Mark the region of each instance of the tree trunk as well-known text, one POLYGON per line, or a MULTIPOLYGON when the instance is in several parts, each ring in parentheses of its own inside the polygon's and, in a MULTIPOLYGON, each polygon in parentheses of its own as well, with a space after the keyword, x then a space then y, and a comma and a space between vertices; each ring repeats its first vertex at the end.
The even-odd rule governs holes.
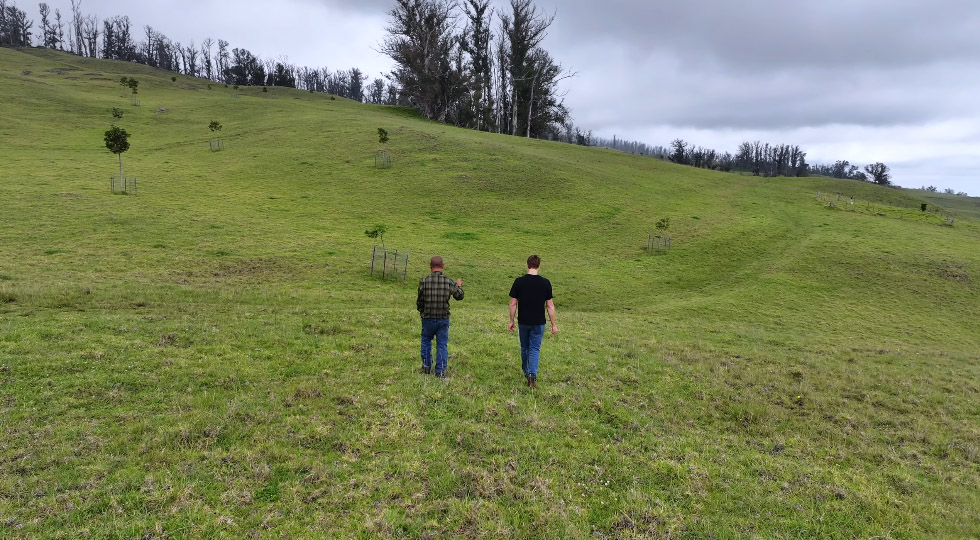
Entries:
POLYGON ((528 105, 529 111, 528 109, 527 132, 527 138, 531 138, 531 126, 533 106, 534 91, 536 84, 537 72, 532 79, 530 100, 528 105))
POLYGON ((121 158, 121 154, 122 153, 118 154, 119 160, 119 179, 120 185, 123 185, 123 170, 121 158))

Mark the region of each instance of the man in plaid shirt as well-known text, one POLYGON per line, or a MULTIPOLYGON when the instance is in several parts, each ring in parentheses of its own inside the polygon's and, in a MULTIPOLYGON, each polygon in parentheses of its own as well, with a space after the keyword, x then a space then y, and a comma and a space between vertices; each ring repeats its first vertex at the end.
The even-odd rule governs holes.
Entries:
POLYGON ((437 342, 435 373, 437 377, 445 378, 448 360, 449 318, 450 314, 449 305, 450 296, 457 300, 462 300, 464 296, 461 279, 453 280, 443 275, 444 261, 440 256, 433 256, 430 262, 431 273, 420 280, 417 299, 417 308, 422 318, 421 341, 421 354, 424 374, 432 373, 431 342, 434 336, 437 342))

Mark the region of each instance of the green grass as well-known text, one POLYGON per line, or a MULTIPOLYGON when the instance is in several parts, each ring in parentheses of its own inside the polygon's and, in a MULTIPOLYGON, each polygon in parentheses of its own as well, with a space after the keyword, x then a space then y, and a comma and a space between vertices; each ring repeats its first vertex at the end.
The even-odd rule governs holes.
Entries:
POLYGON ((941 216, 921 212, 916 193, 828 179, 765 179, 704 171, 615 152, 460 130, 424 121, 411 112, 285 89, 229 88, 118 62, 88 60, 46 51, 0 49, 0 164, 0 536, 16 538, 216 537, 867 538, 977 537, 980 498, 980 225, 968 215, 943 228, 941 216), (521 385, 517 337, 506 332, 507 291, 531 252, 542 255, 542 271, 554 284, 561 333, 545 338, 538 390, 521 385), (415 281, 435 254, 446 257, 448 276, 465 279, 466 299, 453 305, 450 376, 445 382, 419 374, 415 281), (118 163, 101 142, 114 107, 129 107, 119 125, 133 134, 123 167, 140 181, 138 196, 113 197, 107 184, 118 163), (388 226, 385 245, 411 254, 407 284, 370 278, 371 242, 362 231, 380 222, 388 226), (661 217, 671 217, 673 248, 664 255, 646 254, 647 236, 661 217), (374 168, 378 126, 390 133, 391 170, 374 168), (846 192, 866 204, 829 207, 815 192, 846 192), (226 151, 210 152, 208 122, 222 122, 226 151), (138 78, 142 107, 130 107, 122 75, 138 78))

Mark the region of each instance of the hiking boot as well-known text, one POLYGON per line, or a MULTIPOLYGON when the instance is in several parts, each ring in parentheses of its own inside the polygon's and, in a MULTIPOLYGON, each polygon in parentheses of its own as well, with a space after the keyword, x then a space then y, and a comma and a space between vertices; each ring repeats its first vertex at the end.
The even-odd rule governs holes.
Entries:
POLYGON ((422 370, 423 374, 427 375, 431 374, 432 370, 432 368, 430 367, 423 367, 422 370))
POLYGON ((528 374, 527 379, 527 383, 530 388, 535 389, 536 387, 536 377, 533 375, 528 374))

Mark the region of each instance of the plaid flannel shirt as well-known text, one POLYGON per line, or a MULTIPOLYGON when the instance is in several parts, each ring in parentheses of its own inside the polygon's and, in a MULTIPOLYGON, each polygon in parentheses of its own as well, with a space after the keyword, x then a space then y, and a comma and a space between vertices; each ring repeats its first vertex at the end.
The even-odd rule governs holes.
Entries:
POLYGON ((449 318, 450 313, 449 306, 450 295, 457 300, 462 300, 464 296, 463 288, 457 285, 455 281, 445 276, 440 272, 432 272, 431 274, 421 279, 419 284, 417 300, 417 308, 422 318, 438 319, 449 318))

